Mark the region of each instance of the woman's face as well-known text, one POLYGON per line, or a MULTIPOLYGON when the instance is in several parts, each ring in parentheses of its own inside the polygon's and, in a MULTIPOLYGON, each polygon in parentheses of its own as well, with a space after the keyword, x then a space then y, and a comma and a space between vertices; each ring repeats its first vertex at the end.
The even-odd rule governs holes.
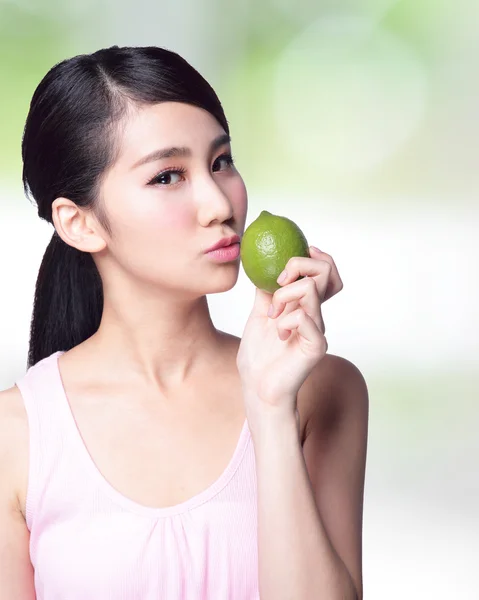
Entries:
POLYGON ((211 114, 200 108, 176 102, 165 102, 131 111, 121 136, 119 157, 104 179, 101 190, 102 202, 111 226, 112 238, 108 240, 105 255, 125 272, 144 283, 172 290, 181 290, 198 295, 230 289, 236 282, 239 270, 240 259, 225 263, 213 262, 204 251, 225 236, 243 235, 247 210, 247 193, 242 177, 231 162, 231 146, 222 127, 211 114), (160 158, 156 154, 172 147, 187 148, 187 154, 160 158))

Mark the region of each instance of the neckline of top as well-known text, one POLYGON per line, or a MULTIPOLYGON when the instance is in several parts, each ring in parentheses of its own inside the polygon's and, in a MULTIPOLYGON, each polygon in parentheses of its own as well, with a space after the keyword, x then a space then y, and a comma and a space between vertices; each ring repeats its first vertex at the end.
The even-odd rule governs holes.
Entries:
POLYGON ((127 510, 146 516, 151 516, 156 518, 174 516, 191 510, 210 500, 227 486, 241 463, 250 439, 248 423, 247 419, 244 421, 239 438, 232 456, 226 468, 216 480, 205 489, 186 500, 173 506, 161 507, 148 506, 137 502, 118 491, 103 475, 94 461, 84 441, 76 421, 64 387, 59 362, 59 357, 66 352, 58 351, 51 355, 50 362, 54 376, 59 403, 63 408, 64 419, 70 433, 68 440, 76 446, 77 454, 88 474, 91 474, 96 483, 110 499, 127 510))

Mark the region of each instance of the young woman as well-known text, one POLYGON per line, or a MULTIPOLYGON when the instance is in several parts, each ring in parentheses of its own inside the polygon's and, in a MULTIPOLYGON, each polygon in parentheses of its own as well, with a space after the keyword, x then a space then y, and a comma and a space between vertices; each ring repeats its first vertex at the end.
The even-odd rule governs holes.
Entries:
POLYGON ((310 258, 294 257, 288 263, 281 287, 273 296, 258 289, 242 339, 214 328, 205 295, 227 291, 236 284, 240 265, 237 242, 245 229, 248 196, 232 157, 228 123, 216 94, 203 77, 178 54, 158 47, 112 48, 62 61, 48 72, 33 94, 22 145, 24 187, 36 202, 39 216, 55 226, 40 268, 35 293, 27 373, 0 395, 0 600, 107 600, 210 599, 215 600, 362 599, 361 532, 369 396, 364 379, 355 364, 328 353, 320 305, 343 288, 332 256, 311 247, 310 258), (233 246, 217 253, 207 252, 218 243, 233 246))

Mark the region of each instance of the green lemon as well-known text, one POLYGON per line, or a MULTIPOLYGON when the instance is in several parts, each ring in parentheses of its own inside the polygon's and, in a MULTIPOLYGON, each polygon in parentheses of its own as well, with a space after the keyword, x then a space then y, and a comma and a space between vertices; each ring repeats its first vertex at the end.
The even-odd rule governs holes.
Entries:
POLYGON ((281 287, 276 280, 285 267, 291 257, 310 257, 308 243, 305 236, 299 227, 291 220, 282 216, 274 215, 264 209, 257 218, 246 229, 241 240, 240 253, 241 260, 245 273, 256 287, 272 294, 281 287))

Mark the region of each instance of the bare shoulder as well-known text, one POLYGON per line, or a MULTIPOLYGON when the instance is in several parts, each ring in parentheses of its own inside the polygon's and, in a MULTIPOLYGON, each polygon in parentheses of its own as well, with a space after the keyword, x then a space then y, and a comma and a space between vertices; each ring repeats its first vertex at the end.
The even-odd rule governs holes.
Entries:
POLYGON ((332 354, 326 354, 311 373, 305 384, 305 400, 308 429, 313 420, 322 424, 322 428, 332 429, 334 425, 348 417, 367 421, 369 408, 369 395, 366 381, 360 369, 351 361, 343 357, 332 354))
POLYGON ((14 442, 17 446, 26 440, 25 433, 28 438, 28 420, 22 396, 18 387, 16 385, 0 392, 0 447, 3 451, 10 445, 5 442, 14 442))
MULTIPOLYGON (((333 401, 337 407, 345 408, 349 404, 354 403, 356 410, 368 411, 368 391, 365 379, 359 368, 351 361, 343 357, 328 353, 321 360, 304 383, 299 393, 306 412, 315 408, 320 408, 333 401)), ((232 334, 220 331, 221 336, 234 352, 238 350, 241 338, 232 334)))
MULTIPOLYGON (((313 370, 302 386, 298 394, 298 410, 300 414, 301 430, 301 437, 303 444, 313 424, 325 434, 332 433, 334 426, 344 421, 345 416, 367 423, 369 406, 368 391, 365 379, 359 368, 350 360, 334 354, 326 354, 313 370)), ((232 349, 237 354, 241 338, 225 332, 220 332, 223 339, 232 349)))
POLYGON ((11 489, 12 497, 18 499, 27 476, 28 462, 28 451, 29 437, 28 420, 22 397, 19 388, 16 385, 0 392, 0 470, 4 480, 11 489))
POLYGON ((334 396, 336 402, 338 402, 342 408, 347 409, 349 408, 357 411, 368 412, 369 398, 367 383, 364 376, 360 370, 354 363, 347 359, 336 355, 330 355, 330 359, 329 363, 331 380, 331 391, 334 396))
MULTIPOLYGON (((353 390, 357 390, 363 392, 367 392, 367 385, 364 376, 358 367, 351 361, 343 357, 331 354, 328 354, 324 357, 326 360, 324 364, 329 376, 332 389, 345 392, 353 390)), ((318 374, 321 373, 321 363, 319 363, 318 374)))

